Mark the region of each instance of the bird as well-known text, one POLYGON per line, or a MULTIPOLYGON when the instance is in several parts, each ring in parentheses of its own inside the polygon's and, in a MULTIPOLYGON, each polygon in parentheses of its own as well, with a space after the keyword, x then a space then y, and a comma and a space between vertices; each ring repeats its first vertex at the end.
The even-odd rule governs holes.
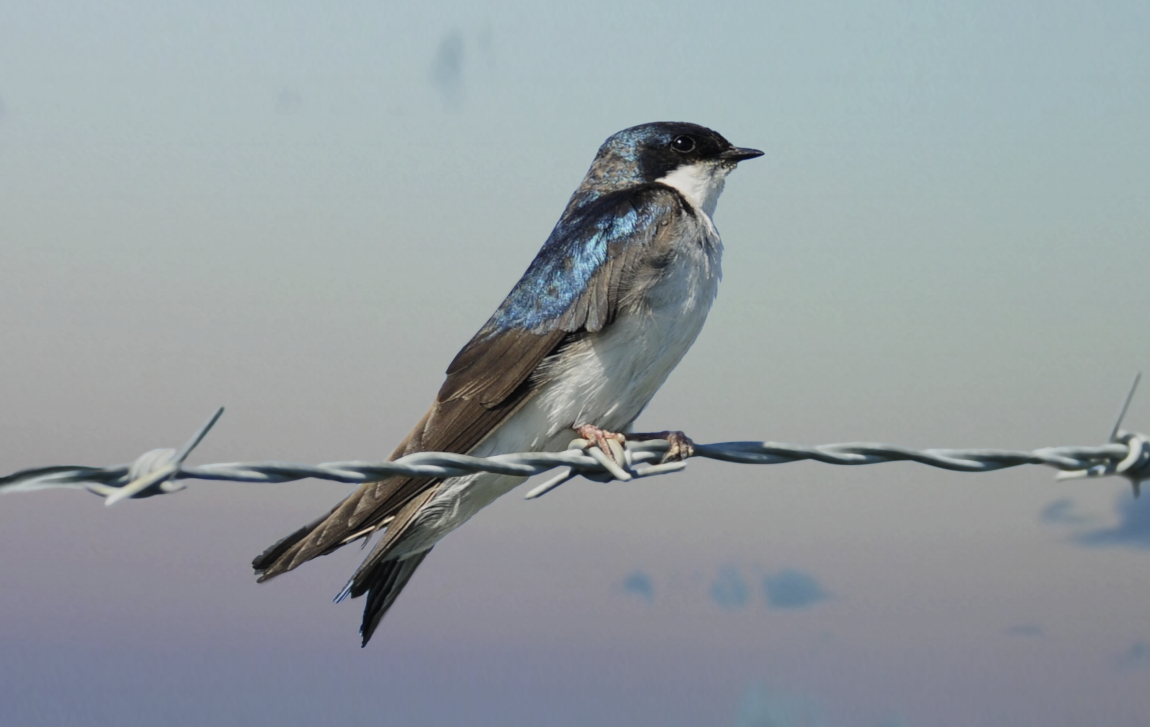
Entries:
MULTIPOLYGON (((728 174, 741 162, 764 155, 760 150, 734 146, 712 129, 686 122, 653 122, 617 131, 601 145, 586 175, 529 267, 496 311, 447 367, 446 379, 426 413, 389 458, 434 450, 484 457, 509 452, 564 450, 574 433, 610 454, 609 440, 665 438, 671 443, 667 461, 690 456, 693 442, 680 431, 634 433, 631 426, 697 338, 715 298, 721 274, 722 241, 712 219, 728 174)), ((360 632, 365 647, 384 616, 436 543, 493 501, 523 482, 523 478, 482 472, 449 478, 393 476, 361 485, 327 513, 273 544, 251 562, 260 583, 355 541, 383 534, 335 600, 367 595, 360 632)))

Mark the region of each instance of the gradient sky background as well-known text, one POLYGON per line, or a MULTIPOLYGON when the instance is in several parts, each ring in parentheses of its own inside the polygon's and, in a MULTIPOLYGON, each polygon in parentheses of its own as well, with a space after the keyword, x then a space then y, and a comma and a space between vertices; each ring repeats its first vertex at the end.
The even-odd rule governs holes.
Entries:
MULTIPOLYGON (((732 175, 715 217, 727 246, 721 293, 702 336, 638 424, 683 429, 700 442, 763 439, 809 444, 864 440, 916 446, 1027 448, 1104 442, 1133 373, 1150 365, 1150 9, 1144 2, 762 3, 403 3, 7 2, 0 13, 0 472, 53 464, 112 464, 182 442, 220 404, 229 409, 192 462, 278 459, 309 462, 385 457, 429 404, 447 364, 521 275, 607 135, 643 121, 689 119, 768 153, 732 175)), ((1134 501, 1123 479, 1059 484, 1042 468, 969 476, 909 464, 854 468, 807 464, 755 468, 693 460, 685 474, 632 484, 571 483, 535 503, 510 494, 436 547, 366 650, 357 648, 361 602, 329 603, 363 554, 351 548, 258 587, 247 564, 263 547, 331 506, 348 488, 317 482, 272 486, 200 483, 175 496, 105 507, 86 493, 51 491, 0 498, 0 724, 224 724, 910 726, 1145 724, 1150 710, 1150 498, 1134 501)), ((1141 393, 1126 423, 1150 430, 1150 392, 1141 393)))

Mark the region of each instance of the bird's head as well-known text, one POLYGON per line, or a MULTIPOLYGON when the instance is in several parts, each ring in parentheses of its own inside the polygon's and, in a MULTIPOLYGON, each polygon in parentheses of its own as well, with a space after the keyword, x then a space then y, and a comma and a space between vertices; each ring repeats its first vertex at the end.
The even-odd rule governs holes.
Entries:
POLYGON ((685 122, 655 122, 628 128, 609 137, 600 148, 583 185, 583 190, 604 193, 640 184, 661 183, 676 189, 693 205, 711 215, 723 187, 725 177, 741 161, 761 156, 763 152, 755 149, 736 147, 715 131, 699 125, 685 122))

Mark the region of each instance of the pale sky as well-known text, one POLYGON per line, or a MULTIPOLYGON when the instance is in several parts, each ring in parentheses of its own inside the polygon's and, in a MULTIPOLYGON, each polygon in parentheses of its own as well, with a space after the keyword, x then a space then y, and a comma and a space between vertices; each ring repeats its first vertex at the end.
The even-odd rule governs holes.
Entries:
MULTIPOLYGON (((278 459, 305 462, 384 458, 430 403, 448 363, 522 274, 607 135, 655 119, 693 121, 767 153, 732 174, 715 217, 727 248, 720 296, 697 343, 640 420, 642 429, 680 428, 700 442, 761 439, 807 444, 875 440, 915 447, 1017 447, 1103 444, 1134 372, 1150 368, 1150 43, 1150 7, 1137 2, 789 3, 340 3, 8 3, 0 12, 0 473, 53 464, 117 465, 156 447, 178 447, 220 404, 229 409, 191 463, 278 459)), ((848 469, 808 463, 763 468, 691 460, 686 473, 629 484, 570 483, 537 502, 509 494, 436 547, 364 651, 356 634, 363 602, 330 603, 364 553, 350 548, 257 587, 248 562, 266 546, 332 506, 349 488, 317 481, 270 486, 192 482, 184 493, 109 507, 85 492, 53 491, 0 497, 0 724, 120 725, 381 723, 403 725, 822 725, 826 727, 1143 724, 1150 707, 1150 499, 1134 501, 1123 479, 1058 484, 1039 467, 972 476, 905 464, 848 469)), ((1150 391, 1141 392, 1126 423, 1150 431, 1150 391)))

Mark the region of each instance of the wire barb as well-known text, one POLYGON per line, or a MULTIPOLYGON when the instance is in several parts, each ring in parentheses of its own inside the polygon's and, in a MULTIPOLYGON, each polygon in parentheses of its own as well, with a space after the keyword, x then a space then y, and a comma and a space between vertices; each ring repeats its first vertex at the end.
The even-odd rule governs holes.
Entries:
POLYGON ((1130 481, 1134 498, 1140 497, 1141 483, 1150 479, 1150 443, 1144 435, 1122 430, 1121 426, 1140 382, 1141 372, 1137 372, 1111 432, 1109 441, 1124 444, 1128 447, 1129 454, 1121 462, 1098 465, 1092 468, 1062 472, 1055 476, 1057 480, 1116 475, 1123 476, 1130 481))
MULTIPOLYGON (((208 420, 185 444, 178 452, 168 449, 153 450, 141 456, 129 468, 129 483, 107 494, 89 489, 105 496, 105 506, 111 506, 124 499, 150 496, 155 494, 175 492, 187 486, 170 481, 178 472, 185 459, 202 440, 223 414, 225 407, 221 407, 208 420)), ((100 488, 106 492, 108 484, 100 488)))
POLYGON ((1141 372, 1137 372, 1132 383, 1131 387, 1121 408, 1115 424, 1111 433, 1109 441, 1114 442, 1118 440, 1122 423, 1127 413, 1141 379, 1141 372))

